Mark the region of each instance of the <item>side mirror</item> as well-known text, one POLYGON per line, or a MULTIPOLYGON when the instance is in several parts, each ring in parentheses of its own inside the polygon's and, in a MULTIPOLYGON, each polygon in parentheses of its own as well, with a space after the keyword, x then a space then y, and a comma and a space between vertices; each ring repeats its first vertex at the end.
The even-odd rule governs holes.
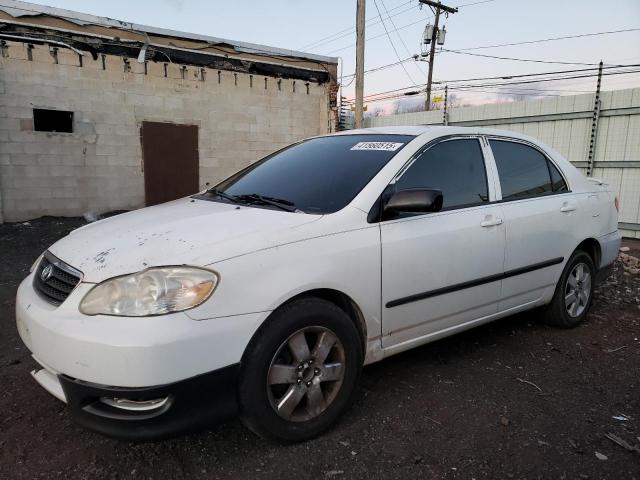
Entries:
POLYGON ((409 189, 396 192, 391 196, 384 207, 384 214, 415 213, 437 212, 441 210, 443 205, 443 195, 440 190, 432 189, 409 189))

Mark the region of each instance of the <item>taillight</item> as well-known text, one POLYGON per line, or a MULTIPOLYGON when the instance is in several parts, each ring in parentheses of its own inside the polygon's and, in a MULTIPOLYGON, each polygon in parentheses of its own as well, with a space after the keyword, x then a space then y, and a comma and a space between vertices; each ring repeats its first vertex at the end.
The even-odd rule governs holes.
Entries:
POLYGON ((619 200, 617 196, 616 196, 614 200, 614 205, 615 207, 617 212, 619 212, 619 200))

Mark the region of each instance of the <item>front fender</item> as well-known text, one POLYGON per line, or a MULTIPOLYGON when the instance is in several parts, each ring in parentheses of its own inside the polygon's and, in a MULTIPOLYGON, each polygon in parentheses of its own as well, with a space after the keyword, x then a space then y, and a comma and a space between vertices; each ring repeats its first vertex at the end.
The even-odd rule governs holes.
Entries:
POLYGON ((258 312, 270 312, 296 295, 313 289, 330 289, 340 291, 353 299, 361 310, 366 322, 369 337, 379 337, 381 330, 381 290, 380 240, 378 225, 332 234, 262 250, 212 264, 208 266, 220 274, 220 282, 212 297, 202 305, 186 312, 192 319, 201 320, 258 312))

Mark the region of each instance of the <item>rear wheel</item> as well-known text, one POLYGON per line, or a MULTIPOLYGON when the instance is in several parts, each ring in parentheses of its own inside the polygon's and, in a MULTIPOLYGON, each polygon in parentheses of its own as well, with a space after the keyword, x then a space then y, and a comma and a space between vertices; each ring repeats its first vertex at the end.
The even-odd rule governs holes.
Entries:
POLYGON ((312 438, 331 426, 349 405, 363 362, 360 334, 352 321, 342 310, 330 302, 316 298, 304 298, 293 302, 277 310, 252 340, 243 358, 238 392, 241 418, 248 427, 259 435, 285 441, 300 441, 312 438))
POLYGON ((574 327, 581 323, 586 316, 591 305, 594 287, 595 267, 590 256, 583 251, 577 250, 569 259, 558 283, 552 301, 545 309, 545 320, 548 324, 564 328, 574 327))

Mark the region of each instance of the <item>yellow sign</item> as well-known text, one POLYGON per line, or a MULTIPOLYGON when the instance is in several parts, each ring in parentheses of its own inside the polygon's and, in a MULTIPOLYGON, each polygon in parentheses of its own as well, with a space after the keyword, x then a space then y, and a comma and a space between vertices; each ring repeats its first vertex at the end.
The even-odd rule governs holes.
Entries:
MULTIPOLYGON (((363 110, 365 112, 369 111, 368 110, 368 106, 366 105, 364 105, 363 110)), ((351 111, 355 111, 355 106, 351 106, 351 111)))
POLYGON ((432 99, 433 102, 436 103, 442 102, 444 100, 443 96, 439 95, 440 96, 434 96, 432 99))

